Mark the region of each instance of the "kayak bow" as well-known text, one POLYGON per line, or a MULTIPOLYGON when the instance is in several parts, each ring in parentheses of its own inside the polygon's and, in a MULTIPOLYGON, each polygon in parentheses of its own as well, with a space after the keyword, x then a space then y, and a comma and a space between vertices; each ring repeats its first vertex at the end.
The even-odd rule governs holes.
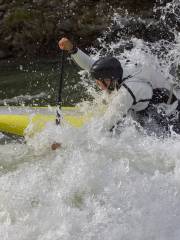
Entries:
MULTIPOLYGON (((52 113, 52 107, 50 111, 48 107, 39 108, 41 107, 25 108, 27 107, 16 107, 12 108, 6 107, 0 107, 1 108, 0 115, 0 132, 15 134, 20 136, 31 135, 41 131, 46 125, 48 122, 55 121, 55 114, 52 113)), ((62 108, 63 116, 63 121, 69 124, 74 127, 81 127, 87 122, 90 117, 85 116, 81 113, 80 113, 76 107, 64 107, 62 108)))

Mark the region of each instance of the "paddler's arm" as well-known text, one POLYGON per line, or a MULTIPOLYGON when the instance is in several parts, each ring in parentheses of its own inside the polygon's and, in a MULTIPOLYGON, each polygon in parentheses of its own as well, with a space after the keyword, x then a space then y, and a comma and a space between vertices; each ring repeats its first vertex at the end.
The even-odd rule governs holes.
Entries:
POLYGON ((62 38, 59 42, 59 47, 60 49, 68 51, 71 55, 72 59, 83 69, 88 71, 92 68, 91 67, 95 61, 82 51, 73 45, 70 40, 66 38, 62 38))
POLYGON ((123 118, 127 115, 128 111, 132 106, 134 101, 132 97, 128 91, 122 85, 121 87, 114 97, 107 110, 104 115, 104 117, 103 128, 108 131, 112 131, 119 123, 123 122, 123 118))

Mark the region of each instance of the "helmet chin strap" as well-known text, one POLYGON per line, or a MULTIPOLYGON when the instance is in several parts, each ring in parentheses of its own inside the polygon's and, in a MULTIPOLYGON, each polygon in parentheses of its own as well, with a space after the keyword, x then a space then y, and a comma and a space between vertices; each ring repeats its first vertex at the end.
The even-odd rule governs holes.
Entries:
POLYGON ((113 81, 115 80, 111 80, 111 82, 108 88, 108 89, 110 92, 116 90, 118 90, 120 87, 120 85, 117 80, 113 81))
POLYGON ((120 87, 120 85, 117 80, 111 80, 109 87, 106 82, 104 81, 106 80, 101 80, 101 81, 105 87, 106 87, 109 92, 111 92, 115 90, 118 90, 120 87))

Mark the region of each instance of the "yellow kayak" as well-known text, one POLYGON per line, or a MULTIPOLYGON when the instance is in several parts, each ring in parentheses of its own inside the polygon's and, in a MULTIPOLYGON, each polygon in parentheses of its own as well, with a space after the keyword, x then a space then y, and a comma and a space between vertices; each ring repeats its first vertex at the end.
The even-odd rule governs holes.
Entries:
MULTIPOLYGON (((0 107, 0 132, 15 134, 20 136, 24 136, 26 134, 31 135, 42 130, 48 122, 53 121, 55 122, 56 113, 55 108, 42 107, 25 108, 27 107, 11 107, 13 108, 5 107, 0 107), (28 126, 28 130, 27 132, 27 128, 28 126)), ((81 113, 80 113, 76 107, 63 107, 62 109, 63 117, 63 121, 64 121, 74 127, 81 127, 90 119, 90 115, 89 117, 85 116, 81 113)))

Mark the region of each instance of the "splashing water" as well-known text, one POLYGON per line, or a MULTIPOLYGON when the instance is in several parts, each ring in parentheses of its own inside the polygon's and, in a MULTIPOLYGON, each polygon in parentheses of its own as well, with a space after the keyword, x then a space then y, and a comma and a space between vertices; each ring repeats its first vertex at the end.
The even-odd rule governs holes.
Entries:
MULTIPOLYGON (((162 139, 139 133, 133 125, 127 125, 119 136, 112 136, 99 130, 103 120, 99 117, 95 117, 92 121, 79 130, 66 126, 62 128, 49 124, 43 132, 30 139, 26 138, 26 143, 18 143, 13 141, 9 143, 0 145, 0 239, 7 240, 23 239, 50 240, 54 239, 61 240, 103 240, 117 240, 121 239, 134 240, 149 239, 178 240, 180 235, 180 136, 175 135, 170 138, 162 139), (54 141, 59 141, 63 143, 62 149, 52 152, 49 145, 54 141)), ((111 43, 111 50, 124 64, 123 60, 131 59, 132 64, 137 63, 153 67, 149 69, 150 74, 152 69, 159 69, 161 73, 167 79, 178 81, 177 75, 169 73, 173 65, 177 71, 180 55, 180 37, 175 31, 175 40, 171 43, 162 40, 151 44, 132 37, 133 48, 120 54, 116 51, 121 43, 111 43), (161 51, 162 47, 166 49, 166 53, 161 51)), ((89 103, 84 103, 80 106, 86 111, 93 108, 89 103)), ((101 97, 94 99, 94 106, 98 108, 101 97)), ((98 52, 94 54, 97 58, 102 53, 98 52)), ((176 0, 171 4, 180 4, 176 0)), ((84 76, 84 84, 88 84, 84 76)), ((164 14, 167 7, 162 10, 164 14)), ((0 135, 0 140, 5 136, 0 135)), ((92 87, 92 93, 96 96, 92 87)))

